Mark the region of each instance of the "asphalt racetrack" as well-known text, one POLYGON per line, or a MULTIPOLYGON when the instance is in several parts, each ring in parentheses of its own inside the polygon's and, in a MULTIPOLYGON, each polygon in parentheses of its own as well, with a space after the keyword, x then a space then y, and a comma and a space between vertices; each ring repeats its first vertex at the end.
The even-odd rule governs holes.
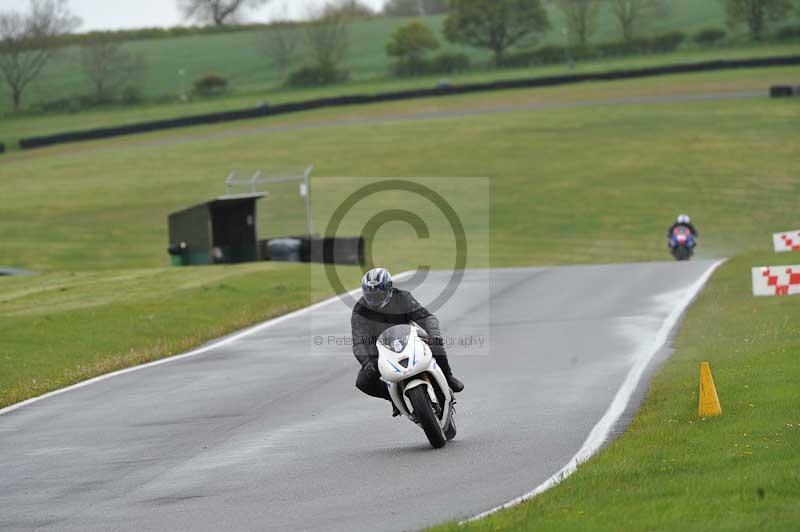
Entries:
MULTIPOLYGON (((469 271, 453 297, 437 312, 449 341, 452 364, 466 385, 457 405, 458 438, 439 451, 431 450, 421 430, 405 419, 393 419, 388 403, 361 395, 354 387, 357 365, 346 342, 349 332, 349 308, 338 300, 223 343, 200 354, 118 375, 0 414, 0 530, 116 531, 323 530, 412 530, 449 520, 466 518, 514 499, 547 480, 571 460, 606 412, 635 364, 652 355, 655 338, 672 323, 713 263, 699 260, 690 262, 469 271)), ((425 304, 441 292, 451 274, 434 272, 414 293, 425 304)))

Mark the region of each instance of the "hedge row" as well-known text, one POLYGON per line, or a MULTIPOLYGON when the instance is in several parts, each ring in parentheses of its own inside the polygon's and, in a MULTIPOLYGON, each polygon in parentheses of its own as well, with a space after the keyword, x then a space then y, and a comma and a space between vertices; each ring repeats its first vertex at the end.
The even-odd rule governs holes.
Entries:
POLYGON ((469 56, 461 53, 442 53, 429 59, 425 58, 408 61, 399 61, 392 64, 391 69, 394 74, 401 77, 407 77, 423 75, 448 74, 460 73, 469 70, 471 63, 469 56))
POLYGON ((572 84, 593 81, 605 81, 640 78, 664 75, 741 68, 766 67, 800 65, 800 55, 736 60, 721 60, 684 64, 677 64, 637 69, 500 81, 459 85, 441 84, 434 88, 397 91, 366 95, 348 95, 282 104, 273 106, 265 105, 253 108, 170 119, 113 127, 21 139, 19 143, 22 149, 32 149, 61 143, 83 141, 182 127, 211 124, 246 119, 259 118, 329 107, 366 104, 499 90, 517 89, 572 84))
POLYGON ((681 32, 671 32, 648 38, 639 38, 628 41, 608 42, 585 47, 577 46, 568 47, 552 45, 543 47, 533 51, 511 54, 503 59, 501 66, 506 67, 527 67, 539 65, 561 63, 568 59, 577 60, 588 60, 635 55, 657 54, 673 52, 686 40, 686 35, 681 32))

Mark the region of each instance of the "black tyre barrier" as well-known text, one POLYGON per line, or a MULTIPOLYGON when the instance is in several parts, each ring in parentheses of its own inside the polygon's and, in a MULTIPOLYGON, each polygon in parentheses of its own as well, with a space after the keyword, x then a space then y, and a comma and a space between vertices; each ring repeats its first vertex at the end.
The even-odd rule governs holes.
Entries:
POLYGON ((770 89, 770 96, 773 98, 789 97, 796 96, 800 96, 800 86, 792 87, 794 86, 771 86, 770 89))
POLYGON ((742 68, 755 68, 800 65, 800 55, 734 60, 722 60, 603 72, 521 79, 459 85, 440 85, 434 88, 398 91, 373 94, 347 95, 238 110, 175 118, 114 127, 103 128, 22 139, 18 142, 21 149, 33 149, 62 143, 86 141, 175 128, 219 123, 278 115, 331 107, 366 104, 502 90, 555 86, 587 82, 632 79, 664 75, 713 71, 742 68))
MULTIPOLYGON (((363 266, 365 262, 365 241, 363 237, 331 237, 325 238, 300 236, 302 237, 288 237, 289 240, 293 239, 298 241, 300 246, 298 258, 298 262, 363 266)), ((259 257, 263 260, 289 260, 282 256, 274 257, 269 253, 271 239, 259 240, 259 257)))
POLYGON ((363 237, 330 237, 328 238, 319 238, 303 239, 303 248, 302 255, 305 262, 328 264, 349 265, 363 266, 365 263, 365 242, 363 237))
POLYGON ((2 143, 0 143, 0 154, 4 153, 5 151, 5 145, 2 143))

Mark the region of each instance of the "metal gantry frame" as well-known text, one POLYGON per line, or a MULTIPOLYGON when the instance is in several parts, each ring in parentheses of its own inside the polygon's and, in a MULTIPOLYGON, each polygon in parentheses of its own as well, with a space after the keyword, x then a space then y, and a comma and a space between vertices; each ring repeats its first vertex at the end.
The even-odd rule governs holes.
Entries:
POLYGON ((300 188, 299 193, 304 199, 306 214, 306 222, 307 236, 313 236, 313 228, 311 204, 311 193, 310 180, 313 169, 313 165, 309 165, 301 175, 290 175, 270 177, 269 175, 265 176, 263 171, 257 170, 250 178, 238 178, 238 172, 232 171, 225 180, 226 190, 226 195, 231 195, 233 187, 238 186, 250 186, 250 193, 267 192, 269 190, 258 190, 259 185, 282 183, 294 181, 300 182, 300 188))

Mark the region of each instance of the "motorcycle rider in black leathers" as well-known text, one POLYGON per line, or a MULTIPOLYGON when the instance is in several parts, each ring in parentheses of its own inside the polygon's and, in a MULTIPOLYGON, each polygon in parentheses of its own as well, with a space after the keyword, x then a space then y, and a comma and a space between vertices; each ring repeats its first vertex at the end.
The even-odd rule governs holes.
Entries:
POLYGON ((677 217, 676 221, 672 224, 668 230, 668 238, 671 238, 675 229, 679 227, 684 227, 690 231, 693 237, 698 238, 698 233, 693 225, 689 216, 685 214, 682 214, 677 217))
MULTIPOLYGON (((464 390, 464 384, 454 377, 446 353, 438 319, 415 299, 409 292, 393 287, 391 276, 387 269, 376 268, 366 273, 362 280, 362 296, 356 304, 351 315, 351 324, 354 356, 362 366, 356 381, 356 387, 365 394, 392 402, 386 384, 380 380, 376 342, 381 333, 392 326, 414 322, 428 333, 431 352, 444 373, 448 383, 455 393, 464 390)), ((400 415, 395 407, 393 415, 400 415)))

